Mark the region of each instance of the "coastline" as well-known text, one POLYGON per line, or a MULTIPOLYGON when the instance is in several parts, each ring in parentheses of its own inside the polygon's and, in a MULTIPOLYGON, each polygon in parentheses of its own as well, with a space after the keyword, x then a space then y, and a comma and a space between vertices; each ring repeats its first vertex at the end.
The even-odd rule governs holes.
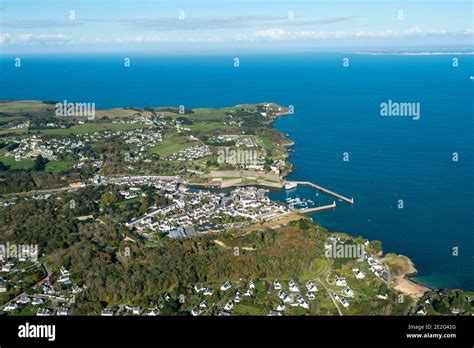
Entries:
MULTIPOLYGON (((408 296, 416 301, 420 299, 426 292, 433 290, 433 288, 426 285, 418 282, 412 279, 418 272, 413 262, 409 257, 399 254, 401 255, 396 255, 405 259, 408 265, 403 270, 403 274, 396 277, 393 281, 391 287, 402 294, 408 296)), ((285 149, 294 145, 295 145, 295 141, 288 138, 286 134, 273 128, 273 122, 277 117, 282 116, 289 115, 287 114, 278 114, 272 121, 270 124, 272 128, 277 132, 287 141, 289 145, 284 145, 285 149)), ((282 183, 286 182, 286 176, 291 173, 293 167, 293 163, 289 162, 291 170, 287 172, 286 175, 282 176, 282 183)), ((290 158, 287 151, 286 155, 286 159, 290 158)), ((383 257, 385 257, 391 254, 387 254, 383 257)))
MULTIPOLYGON (((222 181, 220 185, 215 182, 210 181, 205 183, 190 182, 186 184, 205 187, 228 188, 246 186, 259 186, 277 189, 281 189, 284 185, 286 181, 286 177, 293 171, 293 164, 289 159, 289 155, 288 148, 295 145, 295 141, 291 140, 288 134, 278 130, 273 127, 273 122, 279 117, 292 115, 289 109, 274 103, 268 103, 280 107, 282 111, 275 114, 269 121, 267 125, 270 128, 280 136, 278 143, 281 147, 285 149, 285 158, 288 163, 288 170, 282 173, 278 183, 272 180, 268 181, 262 180, 258 176, 255 178, 255 182, 239 183, 234 183, 222 181)), ((433 289, 427 285, 417 282, 411 278, 418 273, 412 261, 407 257, 408 260, 410 260, 411 266, 403 276, 396 279, 396 283, 393 287, 400 289, 399 291, 410 296, 420 297, 426 292, 433 289)), ((44 102, 33 100, 31 101, 19 100, 23 102, 44 102)), ((303 213, 299 213, 303 216, 307 216, 303 213)), ((266 103, 257 103, 261 105, 266 103)), ((109 110, 108 108, 101 111, 109 110)), ((4 103, 8 101, 0 101, 4 103)), ((248 174, 242 176, 244 177, 248 174)))
POLYGON ((408 266, 403 272, 403 276, 396 278, 393 288, 403 294, 417 300, 423 296, 427 292, 433 290, 432 288, 419 283, 412 279, 418 272, 412 260, 408 257, 404 255, 398 255, 404 257, 408 264, 408 266))

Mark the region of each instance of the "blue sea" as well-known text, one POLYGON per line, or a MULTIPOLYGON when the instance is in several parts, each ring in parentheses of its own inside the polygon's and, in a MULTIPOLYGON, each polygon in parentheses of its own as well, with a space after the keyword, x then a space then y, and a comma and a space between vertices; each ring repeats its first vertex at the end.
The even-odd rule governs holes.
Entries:
MULTIPOLYGON (((473 148, 474 82, 468 78, 474 74, 474 56, 459 55, 459 67, 452 67, 452 56, 382 56, 330 53, 272 54, 241 54, 239 68, 233 67, 234 55, 131 56, 127 55, 23 56, 21 68, 14 68, 14 57, 0 57, 0 99, 66 100, 76 102, 96 102, 96 108, 127 106, 157 106, 216 107, 265 101, 294 106, 294 114, 279 118, 273 125, 295 142, 296 155, 290 159, 295 168, 288 179, 311 181, 356 200, 353 206, 339 201, 336 209, 311 215, 314 221, 334 231, 342 231, 382 241, 385 252, 401 253, 411 258, 419 272, 415 279, 424 284, 435 287, 452 287, 474 290, 473 148), (409 117, 380 117, 380 104, 387 101, 420 103, 421 116, 418 122, 409 117), (131 68, 124 68, 123 57, 131 57, 131 68), (345 56, 350 58, 348 68, 341 65, 345 56), (452 160, 454 151, 460 156, 457 162, 452 160), (400 198, 405 208, 397 209, 400 198), (453 256, 454 247, 458 247, 458 256, 453 256), (349 161, 343 161, 344 152, 349 156, 349 161)), ((311 189, 300 187, 289 195, 313 199, 317 204, 330 203, 333 199, 311 189)), ((284 200, 287 192, 273 192, 272 196, 284 200)))

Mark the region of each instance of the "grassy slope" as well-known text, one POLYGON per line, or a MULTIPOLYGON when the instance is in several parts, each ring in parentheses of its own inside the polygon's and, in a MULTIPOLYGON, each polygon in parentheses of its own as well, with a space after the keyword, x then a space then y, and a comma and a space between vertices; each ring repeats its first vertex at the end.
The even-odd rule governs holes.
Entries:
POLYGON ((193 145, 198 144, 198 142, 189 140, 189 138, 184 136, 172 138, 165 140, 157 146, 154 147, 149 150, 150 152, 159 154, 162 158, 170 155, 171 154, 182 150, 193 145))

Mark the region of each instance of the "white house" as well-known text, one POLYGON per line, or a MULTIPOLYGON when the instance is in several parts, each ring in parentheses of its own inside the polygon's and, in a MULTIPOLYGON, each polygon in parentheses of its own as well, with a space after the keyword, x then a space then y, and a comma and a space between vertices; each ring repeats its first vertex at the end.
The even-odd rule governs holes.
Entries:
POLYGON ((237 303, 239 303, 241 300, 242 295, 240 291, 237 291, 235 295, 235 297, 234 301, 237 303))
POLYGON ((337 277, 336 276, 335 281, 336 285, 339 286, 347 286, 347 282, 345 278, 337 277))
POLYGON ((31 299, 27 296, 21 296, 19 300, 16 302, 22 304, 27 304, 31 302, 31 299))
POLYGON ((344 307, 346 308, 349 307, 349 303, 345 298, 341 297, 340 300, 340 302, 343 306, 344 307))
POLYGON ((232 286, 230 282, 228 281, 227 281, 221 285, 220 289, 221 291, 225 291, 231 288, 232 286))
POLYGON ((106 308, 102 310, 101 315, 102 316, 113 316, 113 314, 114 314, 112 310, 106 308))
POLYGON ((14 266, 14 264, 12 263, 7 263, 2 266, 2 272, 9 272, 13 270, 14 266))
POLYGON ((198 293, 206 290, 206 287, 202 284, 196 284, 194 287, 195 291, 198 292, 198 293))
POLYGON ((234 304, 233 301, 229 301, 224 307, 224 308, 226 311, 230 311, 234 308, 234 304))
POLYGON ((60 269, 60 272, 62 276, 68 276, 70 275, 68 270, 64 268, 64 267, 63 265, 60 269))
POLYGON ((292 292, 299 292, 299 289, 295 281, 293 280, 292 280, 288 283, 289 287, 289 291, 292 292))
POLYGON ((344 296, 353 297, 354 297, 354 292, 348 287, 347 287, 343 289, 343 292, 344 296))
POLYGON ((160 312, 160 310, 156 308, 154 308, 150 310, 147 315, 150 316, 158 316, 160 312))
POLYGON ((70 281, 69 276, 70 275, 61 275, 58 280, 59 283, 69 282, 70 281))
POLYGON ((57 315, 60 316, 67 316, 68 314, 69 308, 62 306, 63 307, 59 307, 57 311, 57 315))
POLYGON ((42 302, 44 302, 42 298, 38 298, 37 297, 33 298, 33 299, 31 303, 36 306, 36 305, 40 305, 44 303, 42 302))
POLYGON ((74 284, 71 288, 71 290, 73 294, 77 294, 81 292, 83 290, 76 284, 74 284))
POLYGON ((357 279, 364 279, 365 277, 364 273, 362 272, 357 268, 353 268, 352 270, 355 275, 357 279))
POLYGON ((3 308, 3 310, 9 312, 7 311, 12 311, 17 309, 18 308, 18 304, 13 302, 12 302, 8 304, 3 308))
POLYGON ((316 292, 317 290, 317 289, 313 282, 312 281, 308 281, 306 284, 306 289, 307 287, 308 292, 316 292))
POLYGON ((207 288, 204 292, 203 294, 206 296, 212 296, 214 292, 213 289, 209 288, 207 288))
POLYGON ((46 308, 39 308, 36 315, 39 316, 50 316, 51 314, 51 310, 50 310, 46 308))
POLYGON ((255 284, 253 280, 250 280, 249 283, 249 289, 254 289, 255 288, 255 284))
POLYGON ((418 315, 423 315, 423 316, 427 314, 426 310, 424 309, 426 308, 421 308, 420 310, 416 312, 418 315))

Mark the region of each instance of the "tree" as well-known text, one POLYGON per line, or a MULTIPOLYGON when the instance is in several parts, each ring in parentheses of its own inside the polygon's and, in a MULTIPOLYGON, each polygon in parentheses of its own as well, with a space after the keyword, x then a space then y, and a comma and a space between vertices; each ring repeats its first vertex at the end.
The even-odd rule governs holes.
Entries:
POLYGON ((33 169, 36 171, 43 171, 45 168, 47 163, 49 162, 48 159, 43 158, 43 156, 42 155, 38 155, 35 160, 33 165, 33 169))
POLYGON ((177 121, 181 123, 186 125, 190 125, 193 124, 193 121, 190 119, 186 117, 182 116, 181 116, 177 118, 177 121))
POLYGON ((4 163, 0 161, 0 171, 6 171, 10 168, 4 164, 4 163))
POLYGON ((106 193, 102 194, 100 201, 100 206, 101 208, 105 208, 107 206, 115 203, 118 202, 118 198, 116 194, 113 192, 104 192, 106 193))

